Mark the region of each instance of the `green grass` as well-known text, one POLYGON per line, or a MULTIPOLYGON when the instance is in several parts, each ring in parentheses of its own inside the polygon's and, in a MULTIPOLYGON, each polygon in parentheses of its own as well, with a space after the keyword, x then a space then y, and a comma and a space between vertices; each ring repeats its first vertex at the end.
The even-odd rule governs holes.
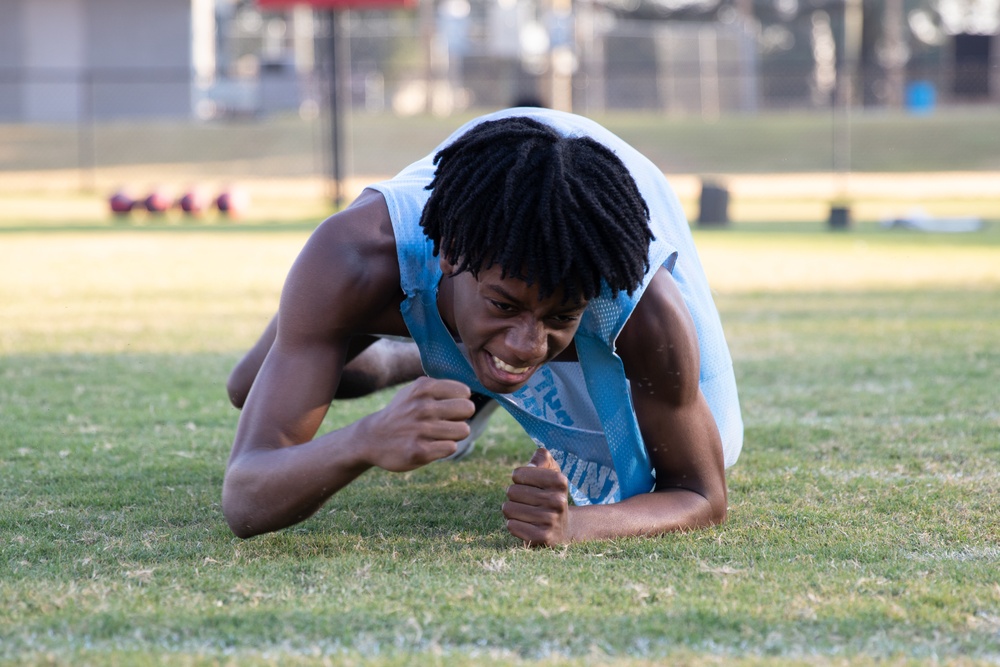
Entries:
MULTIPOLYGON (((955 109, 924 116, 884 112, 859 111, 851 115, 849 136, 830 112, 773 112, 750 116, 732 115, 708 122, 696 117, 672 117, 657 113, 611 112, 592 116, 622 137, 668 173, 751 173, 831 171, 846 166, 857 172, 985 171, 1000 170, 1000 116, 995 109, 955 109), (850 165, 834 164, 834 142, 850 154, 850 165)), ((176 121, 102 123, 92 128, 52 125, 0 125, 0 171, 62 169, 93 165, 100 167, 185 164, 192 175, 237 177, 300 176, 326 173, 327 151, 325 119, 305 121, 293 116, 272 116, 260 122, 196 123, 176 121)), ((366 175, 392 174, 430 151, 464 121, 492 109, 480 109, 446 118, 424 116, 400 118, 390 114, 353 113, 345 121, 344 173, 366 175)))
MULTIPOLYGON (((832 201, 850 202, 855 220, 873 221, 905 215, 917 208, 933 216, 1000 219, 1000 198, 994 185, 1000 168, 1000 115, 993 108, 951 108, 926 116, 860 110, 850 116, 850 133, 844 132, 829 112, 773 112, 756 115, 729 115, 710 122, 700 118, 649 113, 610 112, 593 116, 646 155, 670 177, 690 218, 696 218, 702 177, 716 179, 731 189, 729 215, 735 221, 826 221, 832 201), (833 161, 835 152, 850 161, 833 161)), ((124 221, 112 219, 106 198, 121 188, 140 200, 158 186, 176 196, 195 185, 212 195, 236 183, 249 193, 251 201, 245 220, 257 223, 315 221, 333 213, 326 120, 304 120, 292 115, 275 115, 256 121, 222 122, 159 121, 102 123, 92 127, 69 125, 0 125, 0 226, 59 226, 65 224, 228 225, 231 221, 211 215, 198 220, 185 219, 178 211, 165 217, 136 214, 124 221)), ((388 177, 429 152, 462 123, 488 108, 446 118, 356 113, 345 121, 341 171, 343 199, 348 202, 367 184, 388 177)))
MULTIPOLYGON (((687 665, 997 664, 1000 658, 1000 278, 989 271, 1000 249, 1000 230, 958 237, 893 234, 867 226, 846 234, 762 225, 696 234, 734 353, 747 429, 744 455, 730 471, 730 519, 723 527, 691 533, 539 550, 524 550, 504 529, 499 509, 511 469, 528 458, 533 447, 510 418, 495 418, 475 454, 462 463, 434 465, 408 474, 367 473, 311 519, 283 532, 240 542, 227 531, 218 505, 222 474, 237 415, 225 402, 222 386, 227 370, 270 314, 288 264, 305 237, 305 230, 0 232, 0 663, 30 664, 687 665), (781 284, 746 279, 736 258, 742 250, 787 273, 781 284), (905 265, 908 259, 926 267, 924 274, 882 270, 905 265)), ((340 405, 327 420, 332 428, 386 403, 386 394, 340 405)))

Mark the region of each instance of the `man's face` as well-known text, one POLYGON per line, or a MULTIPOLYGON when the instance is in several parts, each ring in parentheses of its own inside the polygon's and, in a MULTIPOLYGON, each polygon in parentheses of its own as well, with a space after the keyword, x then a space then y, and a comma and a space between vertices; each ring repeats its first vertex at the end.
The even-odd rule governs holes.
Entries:
POLYGON ((512 393, 521 388, 538 368, 555 357, 569 346, 579 326, 587 301, 563 301, 562 289, 544 299, 540 299, 537 287, 515 278, 501 278, 501 269, 494 266, 474 276, 468 271, 449 276, 451 266, 442 261, 446 281, 450 281, 452 293, 451 326, 467 349, 473 369, 478 379, 486 389, 499 393, 512 393))

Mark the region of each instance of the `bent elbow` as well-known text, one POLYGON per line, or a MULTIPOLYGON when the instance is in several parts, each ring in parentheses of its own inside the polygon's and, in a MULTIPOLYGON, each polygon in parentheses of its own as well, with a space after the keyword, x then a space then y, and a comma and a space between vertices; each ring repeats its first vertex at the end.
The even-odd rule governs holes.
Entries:
POLYGON ((728 516, 728 511, 727 504, 724 499, 722 503, 712 503, 711 507, 711 511, 709 515, 708 520, 710 526, 715 526, 724 524, 727 520, 728 516))
POLYGON ((259 533, 253 529, 252 522, 248 520, 244 513, 229 506, 224 501, 223 506, 223 515, 233 535, 242 539, 247 539, 259 533))
POLYGON ((727 493, 708 493, 693 491, 697 498, 697 506, 692 508, 692 514, 690 518, 690 522, 682 527, 688 528, 701 529, 722 525, 726 522, 728 511, 727 493))
POLYGON ((264 532, 257 527, 253 518, 255 513, 249 508, 250 504, 243 494, 236 489, 234 483, 227 477, 223 484, 222 503, 222 509, 223 515, 232 533, 238 538, 247 539, 264 532))
POLYGON ((226 512, 224 509, 224 514, 228 525, 234 536, 244 540, 256 536, 260 532, 254 530, 251 523, 243 519, 242 515, 226 512))
POLYGON ((233 521, 229 521, 228 524, 234 536, 243 540, 246 540, 260 534, 254 531, 248 526, 242 525, 233 521))
POLYGON ((234 536, 244 540, 265 532, 256 528, 252 520, 246 513, 239 511, 227 510, 224 505, 223 512, 224 516, 229 527, 234 536))
POLYGON ((707 505, 706 521, 708 526, 717 526, 725 523, 728 515, 728 493, 724 481, 722 485, 703 495, 707 505))

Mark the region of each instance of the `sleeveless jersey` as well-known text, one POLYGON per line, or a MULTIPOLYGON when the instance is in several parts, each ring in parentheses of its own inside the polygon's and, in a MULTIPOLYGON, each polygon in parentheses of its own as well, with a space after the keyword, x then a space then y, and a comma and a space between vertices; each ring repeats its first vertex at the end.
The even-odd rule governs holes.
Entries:
POLYGON ((742 447, 743 428, 731 359, 719 318, 682 209, 666 178, 650 161, 602 126, 576 115, 539 108, 517 108, 483 116, 459 128, 431 154, 403 170, 393 179, 368 186, 385 196, 395 235, 404 300, 400 308, 407 328, 419 348, 424 371, 431 377, 456 379, 475 391, 491 396, 506 408, 537 445, 547 447, 568 479, 573 500, 578 505, 613 502, 652 490, 655 478, 635 417, 628 381, 613 344, 652 277, 661 266, 670 271, 688 307, 697 331, 701 359, 700 386, 720 430, 726 467, 736 462, 742 447), (496 394, 485 389, 477 380, 460 343, 456 343, 444 324, 437 307, 437 292, 442 273, 431 243, 418 223, 430 192, 425 189, 434 176, 433 156, 476 124, 509 116, 528 116, 551 127, 564 136, 587 136, 610 148, 628 168, 650 210, 650 226, 655 238, 649 249, 650 269, 632 296, 621 292, 613 296, 607 288, 588 304, 574 339, 578 362, 551 362, 538 369, 525 386, 513 394, 496 394))

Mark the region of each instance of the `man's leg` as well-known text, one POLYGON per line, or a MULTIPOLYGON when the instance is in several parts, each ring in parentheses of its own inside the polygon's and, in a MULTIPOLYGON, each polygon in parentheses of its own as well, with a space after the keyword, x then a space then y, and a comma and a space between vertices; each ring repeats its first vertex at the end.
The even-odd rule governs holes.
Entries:
POLYGON ((233 406, 241 409, 244 403, 255 378, 263 362, 275 339, 277 324, 275 315, 270 321, 261 336, 244 356, 236 365, 231 372, 226 385, 228 396, 233 406))
MULTIPOLYGON (((347 360, 335 398, 354 398, 367 395, 381 389, 413 380, 423 375, 418 349, 414 343, 382 339, 370 336, 360 336, 353 338, 349 347, 347 360)), ((272 318, 260 338, 234 367, 227 381, 227 390, 231 403, 238 408, 242 407, 259 370, 275 338, 277 327, 276 318, 272 318)))
POLYGON ((348 352, 348 358, 335 397, 340 399, 361 397, 385 388, 412 381, 424 375, 417 345, 411 341, 401 341, 365 336, 352 339, 348 352))
MULTIPOLYGON (((418 348, 415 343, 368 336, 356 336, 348 347, 348 358, 335 397, 339 399, 357 398, 391 386, 411 381, 423 375, 418 348)), ((233 369, 227 382, 227 390, 232 404, 238 408, 242 407, 259 370, 275 338, 277 328, 276 318, 272 318, 261 337, 233 369)), ((475 440, 485 431, 489 418, 498 406, 497 402, 484 395, 474 393, 472 399, 476 407, 476 412, 469 422, 471 430, 470 436, 458 443, 456 452, 445 460, 457 461, 471 453, 475 440)))

